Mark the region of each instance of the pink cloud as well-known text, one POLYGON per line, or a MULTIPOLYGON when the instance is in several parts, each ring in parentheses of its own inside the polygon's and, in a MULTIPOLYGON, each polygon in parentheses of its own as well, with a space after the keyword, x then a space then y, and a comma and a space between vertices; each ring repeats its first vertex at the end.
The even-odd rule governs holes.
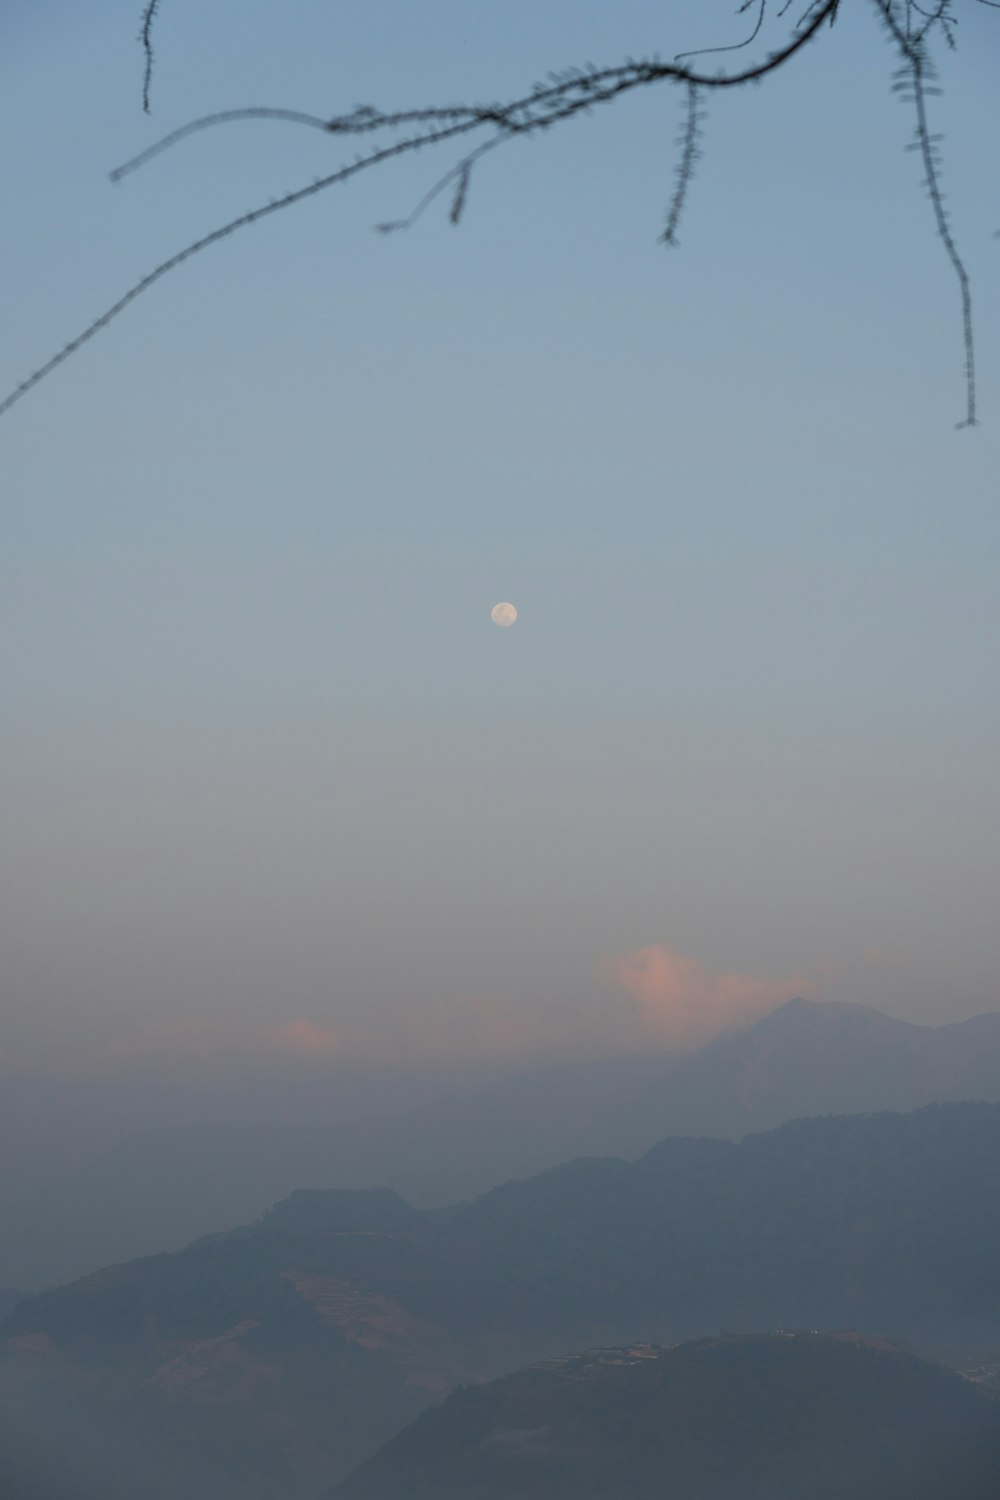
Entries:
POLYGON ((725 1031, 747 1026, 792 997, 814 993, 815 985, 798 973, 778 979, 733 972, 717 972, 662 943, 620 955, 603 967, 602 977, 629 999, 627 1005, 600 1003, 596 995, 584 1003, 552 996, 532 1001, 474 994, 384 1009, 373 1023, 345 1020, 334 1025, 303 1017, 282 1021, 244 1021, 192 1016, 151 1025, 103 1045, 103 1064, 186 1073, 299 1062, 321 1068, 328 1065, 410 1067, 481 1063, 488 1067, 656 1047, 671 1050, 692 1050, 725 1031))
POLYGON ((725 1031, 746 1027, 794 997, 812 994, 815 986, 799 973, 778 980, 741 973, 719 973, 663 944, 653 944, 615 958, 610 965, 610 979, 633 1001, 635 1028, 639 1036, 669 1048, 685 1050, 698 1047, 725 1031))
POLYGON ((348 1022, 329 1025, 301 1017, 284 1022, 243 1022, 209 1017, 180 1019, 153 1024, 105 1043, 102 1060, 115 1066, 135 1064, 165 1071, 222 1067, 227 1068, 293 1059, 321 1066, 328 1063, 401 1067, 473 1062, 497 1064, 544 1054, 555 1046, 561 1033, 551 1007, 516 1004, 504 999, 474 995, 404 1007, 382 1014, 376 1026, 348 1022))
POLYGON ((137 1063, 168 1069, 208 1066, 241 1066, 253 1061, 263 1062, 296 1059, 320 1065, 330 1062, 401 1067, 470 1062, 501 1063, 546 1052, 559 1034, 551 1008, 513 1004, 505 999, 473 995, 408 1007, 402 1006, 381 1016, 376 1026, 348 1022, 331 1025, 300 1017, 284 1022, 244 1022, 208 1017, 180 1019, 149 1025, 133 1033, 113 1039, 105 1047, 105 1060, 115 1064, 137 1063))

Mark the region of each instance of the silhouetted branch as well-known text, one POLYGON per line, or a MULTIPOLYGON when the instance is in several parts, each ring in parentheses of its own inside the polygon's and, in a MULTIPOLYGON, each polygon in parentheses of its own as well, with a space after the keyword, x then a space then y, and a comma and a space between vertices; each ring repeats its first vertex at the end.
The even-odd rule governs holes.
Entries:
MULTIPOLYGON (((740 50, 752 44, 761 30, 765 16, 767 0, 759 0, 759 9, 756 22, 752 31, 743 41, 734 44, 705 48, 682 52, 675 55, 675 62, 687 58, 716 54, 740 50)), ((744 0, 736 14, 744 14, 758 0, 744 0)))
POLYGON ((677 170, 676 188, 670 204, 662 237, 663 242, 671 246, 677 246, 676 233, 685 204, 696 161, 700 153, 698 148, 699 126, 701 115, 699 109, 699 85, 692 83, 688 85, 686 123, 681 138, 681 154, 677 170))
MULTIPOLYGON (((685 86, 688 110, 681 135, 676 185, 661 238, 672 246, 698 158, 703 94, 759 82, 789 63, 838 13, 840 0, 810 0, 782 46, 738 71, 709 74, 696 69, 683 59, 748 47, 757 37, 763 24, 768 0, 743 0, 738 13, 760 4, 752 34, 734 46, 679 54, 671 63, 655 57, 603 68, 588 67, 550 76, 549 81, 506 103, 435 106, 386 112, 367 105, 328 119, 297 110, 257 107, 222 111, 196 119, 173 131, 111 173, 116 182, 193 134, 223 124, 256 120, 283 121, 342 136, 382 136, 378 145, 353 162, 231 220, 162 261, 0 402, 0 416, 110 323, 153 284, 206 249, 265 218, 392 159, 488 130, 489 138, 468 151, 437 180, 406 218, 376 226, 384 232, 410 227, 447 188, 454 187, 449 219, 458 224, 465 207, 472 169, 485 154, 515 137, 535 134, 625 96, 636 89, 666 83, 685 86)), ((921 152, 937 230, 960 284, 966 359, 966 426, 975 423, 975 367, 970 282, 945 215, 935 139, 929 132, 926 107, 928 68, 926 38, 936 26, 952 41, 952 0, 937 0, 929 10, 914 0, 871 0, 901 58, 917 113, 917 147, 921 152)), ((142 40, 146 55, 144 107, 148 112, 153 59, 151 36, 159 0, 149 0, 143 15, 142 40)), ((786 0, 777 13, 784 16, 792 1, 786 0)), ((998 9, 1000 0, 980 0, 998 9)))
POLYGON ((254 119, 286 122, 310 126, 325 131, 330 129, 328 122, 322 118, 298 111, 265 107, 251 107, 218 112, 191 121, 168 134, 109 173, 110 180, 116 183, 187 137, 220 124, 239 122, 254 119))
POLYGON ((938 146, 941 137, 930 132, 927 110, 927 93, 938 91, 928 88, 931 66, 927 50, 927 37, 935 26, 941 26, 950 42, 951 0, 938 0, 932 10, 926 11, 912 0, 906 0, 902 13, 895 0, 874 0, 876 9, 902 58, 902 68, 894 89, 915 106, 915 139, 913 147, 921 156, 937 234, 942 243, 957 280, 960 294, 965 373, 966 415, 959 428, 975 426, 977 421, 975 344, 970 280, 952 233, 946 212, 940 178, 941 168, 938 146), (919 27, 912 24, 914 14, 921 16, 919 27))
MULTIPOLYGON (((575 70, 505 105, 475 106, 462 105, 385 113, 367 106, 327 121, 325 127, 332 134, 357 134, 394 129, 415 123, 438 127, 397 140, 340 169, 239 216, 193 242, 157 265, 80 333, 0 401, 0 416, 105 328, 159 280, 206 249, 266 217, 293 206, 386 161, 491 126, 498 134, 486 145, 491 148, 517 136, 535 133, 619 98, 637 88, 670 81, 716 90, 737 87, 762 79, 785 64, 815 37, 823 23, 835 13, 840 0, 815 0, 784 46, 763 60, 733 74, 703 75, 681 65, 658 60, 630 61, 612 68, 575 70)), ((150 150, 118 170, 117 177, 196 130, 233 118, 257 118, 253 110, 206 117, 167 137, 150 150)), ((461 162, 426 195, 429 202, 462 168, 461 162)), ((151 24, 155 5, 147 8, 151 24)), ((295 112, 280 112, 283 119, 295 112)), ((311 116, 302 123, 316 123, 311 116)))
POLYGON ((455 183, 455 191, 449 216, 450 223, 458 224, 464 210, 472 168, 481 157, 500 144, 506 138, 502 135, 496 135, 458 162, 426 192, 408 216, 398 220, 381 222, 374 227, 379 233, 388 234, 409 229, 446 188, 455 183))
POLYGON ((417 140, 398 142, 344 167, 340 170, 235 218, 185 247, 156 266, 47 362, 35 371, 0 403, 0 416, 120 315, 126 308, 160 279, 204 250, 262 219, 305 200, 379 163, 424 145, 436 144, 471 127, 461 124, 417 140))
POLYGON ((965 419, 959 426, 974 426, 976 422, 975 350, 970 282, 965 266, 956 246, 947 217, 940 184, 939 165, 935 152, 936 138, 929 131, 926 108, 926 61, 918 51, 913 58, 912 76, 917 117, 917 136, 926 176, 926 182, 938 233, 955 273, 959 285, 962 311, 967 409, 965 419))
POLYGON ((472 168, 472 160, 467 158, 461 165, 455 192, 449 214, 449 219, 452 224, 457 226, 460 222, 466 205, 472 168))
POLYGON ((143 13, 140 40, 144 50, 145 60, 142 96, 144 113, 150 114, 150 94, 154 61, 152 38, 153 28, 159 6, 159 0, 148 0, 143 13))

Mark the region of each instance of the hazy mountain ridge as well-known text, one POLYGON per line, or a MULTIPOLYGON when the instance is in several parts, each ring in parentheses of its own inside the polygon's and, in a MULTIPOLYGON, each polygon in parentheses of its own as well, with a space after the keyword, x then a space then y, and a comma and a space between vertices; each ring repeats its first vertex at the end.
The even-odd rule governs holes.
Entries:
POLYGON ((987 1013, 966 1021, 939 1026, 919 1026, 858 1005, 793 1000, 743 1034, 723 1038, 694 1056, 671 1079, 665 1134, 677 1130, 682 1117, 686 1134, 711 1126, 711 1133, 738 1137, 804 1114, 913 1109, 934 1102, 1000 1098, 1000 1012, 987 1013))
MULTIPOLYGON (((244 1228, 198 1241, 185 1251, 132 1261, 21 1303, 0 1328, 0 1390, 5 1410, 24 1411, 24 1426, 84 1411, 89 1429, 113 1434, 120 1414, 165 1478, 162 1496, 309 1497, 345 1474, 427 1404, 453 1387, 584 1345, 648 1340, 668 1343, 721 1328, 856 1328, 947 1349, 1000 1341, 1000 1200, 987 1190, 1000 1160, 1000 1105, 957 1104, 894 1114, 800 1120, 742 1143, 686 1138, 665 1140, 638 1160, 580 1159, 446 1211, 415 1211, 391 1192, 301 1191, 244 1228)), ((113 1500, 129 1495, 128 1461, 86 1484, 76 1475, 71 1500, 113 1500)))
POLYGON ((802 1500, 843 1500, 992 1500, 1000 1483, 1000 1404, 952 1372, 870 1341, 802 1334, 718 1338, 668 1349, 640 1348, 595 1351, 559 1362, 554 1368, 528 1368, 482 1386, 463 1389, 420 1417, 329 1496, 329 1500, 544 1500, 621 1500, 802 1500))
MULTIPOLYGON (((87 1153, 85 1134, 68 1155, 53 1145, 7 1161, 1 1170, 12 1207, 7 1235, 0 1235, 0 1277, 18 1284, 42 1285, 113 1260, 174 1246, 257 1213, 260 1204, 283 1196, 300 1184, 361 1188, 382 1182, 419 1206, 443 1205, 485 1191, 499 1181, 544 1170, 580 1154, 634 1156, 663 1135, 707 1135, 736 1139, 801 1115, 919 1107, 944 1100, 1000 1100, 1000 1011, 945 1026, 917 1026, 860 1006, 802 1000, 789 1002, 745 1032, 729 1035, 691 1055, 618 1056, 584 1063, 523 1070, 449 1094, 442 1080, 437 1101, 360 1119, 357 1088, 352 1096, 354 1117, 292 1125, 214 1124, 136 1132, 87 1153)), ((309 1108, 319 1108, 322 1095, 314 1094, 309 1108)))
POLYGON ((803 1115, 915 1109, 931 1103, 968 1100, 1000 1101, 1000 1011, 941 1026, 917 1025, 857 1004, 791 1000, 746 1030, 726 1035, 692 1054, 626 1057, 519 1072, 493 1085, 421 1105, 399 1116, 364 1122, 353 1132, 356 1152, 369 1180, 385 1181, 412 1202, 429 1205, 479 1193, 503 1178, 536 1172, 580 1154, 635 1155, 665 1135, 705 1135, 735 1139, 803 1115))

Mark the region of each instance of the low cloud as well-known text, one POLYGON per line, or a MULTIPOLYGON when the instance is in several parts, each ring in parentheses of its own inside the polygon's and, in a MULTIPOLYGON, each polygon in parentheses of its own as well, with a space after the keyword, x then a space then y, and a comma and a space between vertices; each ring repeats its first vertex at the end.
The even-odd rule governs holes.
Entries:
POLYGON ((107 1043, 102 1061, 117 1066, 136 1064, 160 1072, 227 1068, 293 1061, 320 1067, 336 1065, 401 1069, 471 1063, 502 1064, 556 1051, 560 1032, 552 1007, 517 1005, 505 999, 473 995, 423 1004, 417 1007, 399 1006, 367 1025, 346 1021, 331 1025, 302 1017, 283 1022, 242 1022, 215 1017, 189 1018, 149 1025, 107 1043))
POLYGON ((218 1018, 184 1018, 155 1024, 111 1041, 103 1055, 105 1064, 184 1072, 298 1063, 322 1069, 331 1066, 408 1068, 463 1066, 505 1066, 644 1049, 691 1050, 730 1030, 746 1027, 795 996, 814 994, 815 985, 799 973, 777 979, 736 972, 718 972, 664 944, 654 944, 615 957, 597 973, 606 997, 593 991, 586 1000, 552 996, 532 1001, 478 994, 386 1008, 368 1023, 345 1019, 334 1024, 301 1017, 285 1021, 247 1022, 218 1018))
POLYGON ((748 1026, 794 997, 811 995, 816 987, 800 973, 776 979, 735 972, 717 972, 664 944, 654 944, 616 957, 609 966, 609 978, 632 1001, 631 1030, 636 1037, 669 1049, 688 1050, 702 1045, 724 1032, 748 1026))

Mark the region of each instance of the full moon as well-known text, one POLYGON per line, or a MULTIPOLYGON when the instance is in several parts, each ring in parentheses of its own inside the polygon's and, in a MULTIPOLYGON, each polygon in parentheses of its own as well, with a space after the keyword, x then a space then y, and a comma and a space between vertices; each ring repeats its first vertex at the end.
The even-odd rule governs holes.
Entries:
POLYGON ((512 626, 518 618, 518 613, 514 605, 508 602, 498 602, 491 611, 491 620, 498 626, 506 628, 512 626))

